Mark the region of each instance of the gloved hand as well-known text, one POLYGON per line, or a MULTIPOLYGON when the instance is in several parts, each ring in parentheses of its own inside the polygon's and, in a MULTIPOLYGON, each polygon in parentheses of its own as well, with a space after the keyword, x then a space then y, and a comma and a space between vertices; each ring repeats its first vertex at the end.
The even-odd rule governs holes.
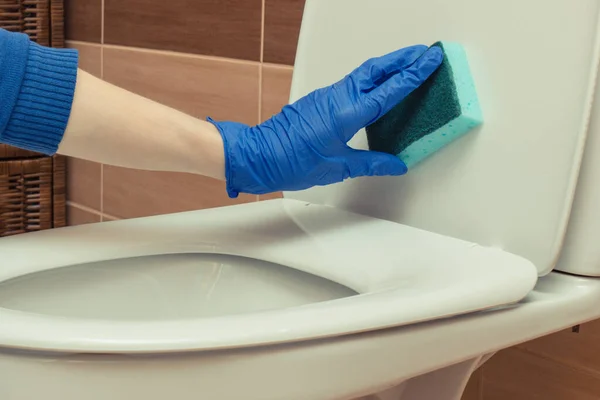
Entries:
POLYGON ((282 111, 263 123, 253 127, 233 122, 216 122, 209 118, 222 134, 225 151, 225 172, 228 196, 235 198, 241 192, 253 194, 262 194, 279 191, 293 191, 340 182, 350 177, 406 174, 407 167, 401 160, 392 155, 378 152, 352 149, 346 144, 359 130, 380 118, 426 80, 441 64, 443 56, 441 50, 435 47, 428 50, 426 46, 412 46, 380 57, 368 60, 337 83, 314 91, 290 105, 285 106, 282 111))

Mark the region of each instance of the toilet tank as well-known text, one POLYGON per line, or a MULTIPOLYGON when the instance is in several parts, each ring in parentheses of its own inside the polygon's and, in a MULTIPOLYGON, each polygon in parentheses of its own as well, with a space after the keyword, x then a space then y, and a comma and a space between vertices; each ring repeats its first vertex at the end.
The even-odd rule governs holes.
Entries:
MULTIPOLYGON (((364 61, 413 44, 431 44, 439 40, 460 42, 466 50, 484 116, 484 125, 429 158, 401 177, 372 177, 352 179, 338 184, 301 191, 283 193, 285 197, 328 205, 503 249, 525 257, 536 265, 539 275, 548 274, 556 264, 565 235, 583 153, 598 67, 598 19, 600 2, 596 0, 554 0, 506 0, 502 2, 483 2, 479 0, 422 0, 418 2, 391 0, 307 0, 301 29, 290 99, 291 103, 313 90, 336 82, 364 61)), ((349 144, 354 148, 368 149, 365 133, 362 129, 349 144)))
POLYGON ((555 269, 579 275, 592 276, 600 276, 600 85, 596 85, 595 99, 590 122, 589 131, 569 222, 561 254, 555 269))

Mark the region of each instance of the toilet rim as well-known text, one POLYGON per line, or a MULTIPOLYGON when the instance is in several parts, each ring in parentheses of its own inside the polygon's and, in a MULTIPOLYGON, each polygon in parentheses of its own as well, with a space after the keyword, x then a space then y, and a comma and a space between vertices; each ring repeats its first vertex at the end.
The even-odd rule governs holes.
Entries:
MULTIPOLYGON (((154 353, 235 348, 284 343, 319 339, 414 324, 497 307, 500 301, 510 304, 520 300, 521 295, 508 302, 501 296, 490 298, 489 306, 463 309, 458 306, 452 289, 442 290, 435 293, 427 292, 408 298, 399 294, 397 289, 389 289, 381 292, 364 294, 291 308, 216 317, 161 321, 112 321, 59 317, 36 314, 0 308, 0 347, 30 350, 101 353, 154 353)), ((463 298, 461 303, 477 303, 477 295, 473 292, 463 298)))
POLYGON ((75 352, 155 353, 245 347, 323 338, 411 324, 482 310, 517 302, 527 295, 537 280, 537 271, 529 261, 506 252, 388 222, 349 213, 324 206, 306 207, 305 201, 277 201, 68 228, 0 239, 0 250, 13 264, 0 271, 0 282, 31 273, 94 261, 148 255, 184 253, 206 253, 246 257, 291 267, 346 285, 359 293, 355 296, 283 309, 206 318, 160 321, 108 321, 48 316, 0 308, 0 347, 75 352), (372 232, 384 233, 387 239, 369 244, 367 249, 361 250, 352 245, 365 240, 372 232), (395 253, 374 259, 376 253, 388 248, 396 244, 395 253), (341 230, 320 230, 324 223, 329 229, 335 221, 346 223, 341 230), (220 234, 231 221, 241 228, 232 233, 220 234), (415 277, 412 290, 408 292, 398 284, 415 277), (447 259, 456 261, 456 273, 447 274, 447 259), (398 268, 398 250, 402 259, 411 261, 398 268), (38 249, 34 254, 22 251, 33 247, 38 249), (354 223, 361 223, 360 228, 348 229, 354 223), (443 253, 444 266, 435 250, 443 253))

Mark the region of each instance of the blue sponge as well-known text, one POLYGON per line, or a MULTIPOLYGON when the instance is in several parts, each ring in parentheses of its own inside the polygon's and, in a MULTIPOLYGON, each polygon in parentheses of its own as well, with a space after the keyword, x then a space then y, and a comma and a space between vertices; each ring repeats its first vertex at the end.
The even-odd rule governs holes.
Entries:
POLYGON ((426 82, 416 89, 399 104, 374 123, 366 127, 368 143, 371 150, 395 154, 406 164, 409 169, 424 159, 482 123, 483 119, 477 95, 464 49, 459 43, 438 42, 433 45, 442 48, 444 57, 441 65, 426 82))

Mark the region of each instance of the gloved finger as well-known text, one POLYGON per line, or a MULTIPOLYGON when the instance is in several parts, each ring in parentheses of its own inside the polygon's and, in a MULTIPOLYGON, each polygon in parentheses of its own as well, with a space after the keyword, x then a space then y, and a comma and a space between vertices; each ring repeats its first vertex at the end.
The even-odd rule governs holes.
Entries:
POLYGON ((427 46, 421 45, 415 45, 398 50, 380 57, 372 58, 366 61, 352 72, 351 76, 359 85, 360 91, 367 92, 378 86, 391 76, 399 72, 413 64, 420 57, 427 51, 427 46))
POLYGON ((404 175, 407 171, 407 166, 397 157, 390 154, 372 151, 362 150, 355 150, 351 149, 348 153, 345 159, 349 172, 349 176, 353 178, 361 176, 391 176, 404 175))
POLYGON ((377 106, 375 107, 365 107, 365 109, 376 109, 377 113, 368 116, 366 125, 375 121, 391 110, 395 106, 399 103, 415 89, 425 82, 434 71, 439 67, 443 60, 443 51, 438 47, 432 47, 426 52, 415 62, 407 68, 394 75, 371 92, 365 95, 365 103, 377 106))

